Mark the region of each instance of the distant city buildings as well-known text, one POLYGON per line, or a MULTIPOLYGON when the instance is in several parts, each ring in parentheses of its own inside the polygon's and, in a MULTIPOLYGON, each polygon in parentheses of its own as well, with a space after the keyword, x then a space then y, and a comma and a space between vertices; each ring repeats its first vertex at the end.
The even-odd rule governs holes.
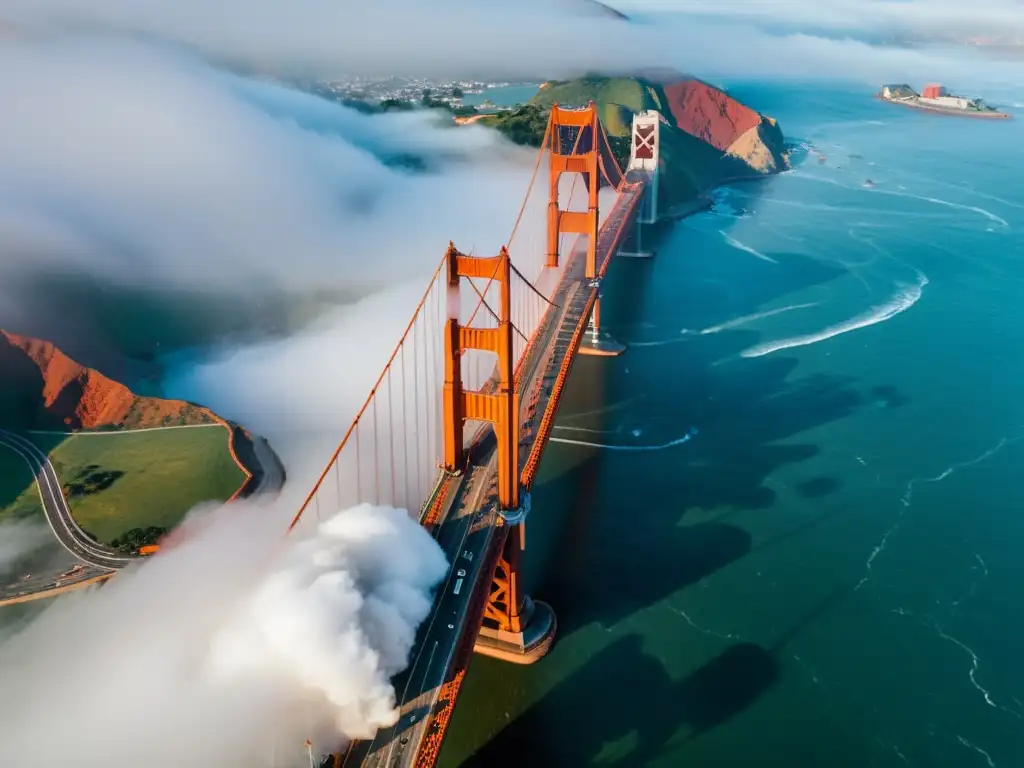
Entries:
POLYGON ((347 79, 315 83, 315 90, 340 100, 364 102, 370 104, 379 104, 386 101, 419 102, 427 98, 433 103, 448 104, 454 107, 462 106, 464 96, 480 94, 489 89, 509 86, 514 83, 465 80, 441 82, 423 78, 375 78, 353 77, 347 79))

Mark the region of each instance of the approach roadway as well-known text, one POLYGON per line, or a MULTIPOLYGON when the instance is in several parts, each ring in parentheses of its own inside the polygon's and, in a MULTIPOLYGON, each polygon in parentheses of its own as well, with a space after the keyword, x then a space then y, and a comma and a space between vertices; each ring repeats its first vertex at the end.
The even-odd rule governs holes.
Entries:
POLYGON ((112 571, 123 568, 136 558, 118 553, 96 542, 80 527, 74 519, 57 474, 47 455, 34 444, 17 434, 0 429, 0 443, 19 454, 32 469, 47 521, 54 534, 62 546, 82 562, 112 571))

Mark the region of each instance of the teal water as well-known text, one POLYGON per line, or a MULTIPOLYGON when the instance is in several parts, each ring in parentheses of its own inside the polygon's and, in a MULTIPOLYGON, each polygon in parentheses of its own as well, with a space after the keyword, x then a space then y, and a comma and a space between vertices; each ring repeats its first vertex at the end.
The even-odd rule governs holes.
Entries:
POLYGON ((527 581, 532 594, 553 604, 560 621, 558 642, 548 657, 530 668, 474 659, 442 755, 442 765, 875 766, 1015 766, 1024 763, 1024 609, 1021 599, 1024 491, 1017 478, 1024 458, 1024 362, 1024 190, 1016 176, 1024 166, 1024 112, 1009 124, 934 117, 875 102, 870 89, 735 84, 734 95, 777 117, 788 137, 802 145, 796 170, 768 181, 721 190, 714 210, 674 225, 652 261, 617 261, 607 282, 603 319, 609 332, 632 345, 619 359, 578 361, 555 434, 558 439, 599 444, 553 443, 546 453, 527 536, 527 581))
POLYGON ((480 106, 485 100, 489 100, 497 107, 513 106, 527 102, 538 92, 538 85, 518 84, 485 89, 481 94, 466 94, 462 100, 464 104, 472 106, 480 106))

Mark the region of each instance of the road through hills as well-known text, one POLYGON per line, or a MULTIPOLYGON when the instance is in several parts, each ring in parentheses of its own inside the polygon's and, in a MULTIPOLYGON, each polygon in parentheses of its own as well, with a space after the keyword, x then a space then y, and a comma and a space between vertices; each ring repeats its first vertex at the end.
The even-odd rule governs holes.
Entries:
POLYGON ((31 442, 17 434, 0 429, 0 443, 19 454, 32 469, 47 521, 55 536, 64 548, 84 563, 108 570, 118 570, 129 564, 135 558, 120 553, 93 540, 74 520, 59 478, 47 455, 31 442))

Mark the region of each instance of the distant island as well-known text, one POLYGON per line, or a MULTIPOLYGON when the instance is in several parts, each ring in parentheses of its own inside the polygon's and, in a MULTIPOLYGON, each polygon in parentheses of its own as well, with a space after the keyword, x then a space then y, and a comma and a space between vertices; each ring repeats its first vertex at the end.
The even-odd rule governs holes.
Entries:
POLYGON ((941 84, 934 83, 925 85, 922 93, 917 92, 907 84, 897 84, 883 85, 877 96, 881 100, 910 107, 935 114, 995 119, 1010 119, 1011 115, 994 109, 977 98, 972 99, 950 94, 941 84))
POLYGON ((135 395, 124 385, 73 360, 50 342, 0 330, 0 523, 29 524, 42 531, 49 525, 56 539, 28 554, 9 577, 18 581, 0 586, 0 602, 110 573, 172 530, 188 511, 201 501, 227 501, 280 485, 284 474, 269 445, 196 403, 135 395), (66 551, 54 556, 58 541, 66 551))

